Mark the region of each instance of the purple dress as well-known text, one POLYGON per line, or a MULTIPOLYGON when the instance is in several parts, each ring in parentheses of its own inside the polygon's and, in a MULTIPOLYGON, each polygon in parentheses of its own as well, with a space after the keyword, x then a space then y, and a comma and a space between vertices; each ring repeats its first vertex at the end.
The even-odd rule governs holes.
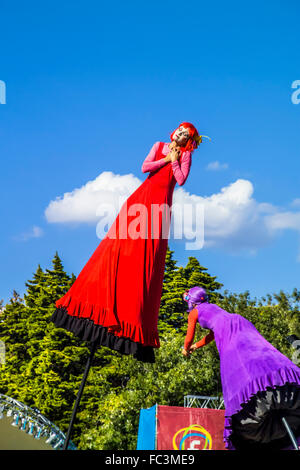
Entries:
MULTIPOLYGON (((300 368, 268 342, 258 331, 250 321, 238 314, 229 313, 216 305, 205 302, 197 305, 199 326, 213 331, 220 358, 220 368, 225 410, 224 442, 227 448, 236 449, 231 440, 233 431, 232 416, 243 410, 243 405, 250 403, 262 392, 287 384, 294 384, 294 394, 292 398, 285 395, 281 400, 281 405, 274 403, 274 396, 271 397, 272 403, 271 408, 283 408, 290 405, 293 409, 294 417, 296 421, 296 438, 300 444, 300 368)), ((262 432, 267 432, 267 428, 262 428, 262 432)), ((282 422, 278 423, 282 428, 282 422)), ((270 426, 274 428, 274 423, 270 426)))

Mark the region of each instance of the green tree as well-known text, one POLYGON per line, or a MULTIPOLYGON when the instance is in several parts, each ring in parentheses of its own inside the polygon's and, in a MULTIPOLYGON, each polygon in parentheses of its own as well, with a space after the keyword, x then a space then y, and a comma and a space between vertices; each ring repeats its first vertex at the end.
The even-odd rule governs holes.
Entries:
POLYGON ((277 294, 273 295, 269 294, 265 297, 259 300, 255 299, 251 299, 249 291, 239 294, 228 293, 227 289, 224 293, 224 298, 219 302, 220 306, 229 312, 233 313, 237 313, 243 316, 253 323, 257 329, 270 343, 284 354, 291 358, 292 356, 292 351, 286 337, 292 334, 296 334, 299 327, 299 300, 295 299, 295 293, 291 295, 281 291, 277 294))
POLYGON ((215 302, 221 300, 222 296, 218 291, 223 285, 216 281, 216 276, 212 276, 206 272, 207 268, 203 267, 195 257, 190 257, 186 267, 177 267, 177 263, 173 258, 173 253, 168 246, 166 257, 165 271, 163 285, 160 308, 158 328, 160 333, 169 332, 175 329, 177 331, 186 331, 187 311, 187 303, 183 301, 182 296, 185 290, 195 286, 200 286, 205 288, 210 297, 211 302, 215 302))
POLYGON ((217 276, 212 276, 207 272, 207 268, 203 267, 195 257, 188 257, 189 261, 184 269, 183 275, 188 282, 187 287, 190 288, 196 286, 200 286, 206 289, 210 299, 210 302, 215 303, 221 299, 222 299, 222 295, 217 291, 224 285, 217 281, 216 280, 217 276))
POLYGON ((65 413, 70 410, 70 400, 74 399, 81 374, 88 355, 86 344, 82 346, 76 338, 65 330, 56 328, 50 319, 55 307, 54 301, 67 290, 74 281, 74 276, 69 277, 64 272, 57 252, 53 261, 53 269, 44 272, 39 264, 32 280, 26 281, 27 290, 23 299, 15 292, 1 314, 0 331, 1 340, 5 342, 6 354, 6 362, 1 371, 1 377, 0 392, 20 400, 30 406, 34 406, 64 429, 67 423, 65 413))

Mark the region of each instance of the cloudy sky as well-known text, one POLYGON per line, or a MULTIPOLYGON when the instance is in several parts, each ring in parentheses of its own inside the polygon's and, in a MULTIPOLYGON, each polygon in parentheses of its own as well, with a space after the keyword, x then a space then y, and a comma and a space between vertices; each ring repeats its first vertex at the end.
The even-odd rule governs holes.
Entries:
POLYGON ((119 206, 149 176, 141 171, 142 164, 155 141, 168 142, 171 132, 183 121, 192 121, 200 133, 211 136, 193 154, 190 174, 184 186, 175 186, 172 227, 169 244, 179 265, 186 265, 189 256, 194 256, 233 293, 249 290, 253 297, 300 287, 300 154, 299 150, 300 98, 298 2, 266 1, 243 5, 239 2, 164 1, 136 2, 55 1, 18 3, 18 8, 7 2, 2 7, 0 81, 6 84, 6 100, 0 104, 1 204, 1 256, 2 262, 0 296, 7 302, 14 288, 22 294, 38 263, 44 268, 50 267, 53 256, 57 250, 67 272, 78 274, 100 242, 101 209, 108 207, 113 221, 119 206), (189 217, 179 218, 183 207, 203 208, 204 227, 197 227, 203 239, 198 248, 190 244, 196 228, 189 217), (173 234, 181 228, 185 236, 178 240, 173 234))

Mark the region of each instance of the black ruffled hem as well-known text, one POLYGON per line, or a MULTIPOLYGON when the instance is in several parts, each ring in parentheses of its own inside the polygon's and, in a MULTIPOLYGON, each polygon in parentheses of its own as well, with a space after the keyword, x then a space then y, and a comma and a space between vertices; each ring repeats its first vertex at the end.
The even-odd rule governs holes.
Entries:
POLYGON ((296 438, 299 442, 300 434, 300 385, 291 383, 285 383, 284 385, 276 386, 273 390, 270 386, 264 391, 256 393, 249 402, 242 405, 242 410, 232 416, 232 427, 233 431, 230 438, 236 450, 252 449, 257 450, 261 449, 270 450, 283 449, 291 446, 291 440, 282 422, 283 417, 286 419, 296 438))
POLYGON ((144 346, 140 343, 134 342, 128 338, 116 336, 108 332, 108 328, 95 324, 91 319, 72 316, 68 314, 66 307, 58 307, 52 315, 51 320, 57 327, 66 329, 67 331, 71 332, 80 339, 91 343, 95 343, 97 347, 104 346, 116 351, 123 355, 131 355, 138 360, 144 362, 155 363, 155 358, 154 351, 152 346, 144 346))

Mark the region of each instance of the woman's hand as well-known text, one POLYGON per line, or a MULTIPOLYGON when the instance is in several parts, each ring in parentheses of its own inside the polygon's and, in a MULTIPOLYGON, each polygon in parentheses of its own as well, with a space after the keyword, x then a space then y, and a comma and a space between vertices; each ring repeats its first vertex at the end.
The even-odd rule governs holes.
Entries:
POLYGON ((179 159, 181 154, 180 148, 174 140, 169 146, 170 151, 164 158, 167 163, 169 162, 173 162, 179 159))
POLYGON ((192 345, 189 349, 190 350, 186 350, 184 347, 182 350, 182 354, 186 357, 187 357, 193 352, 197 349, 196 344, 196 343, 192 345))
POLYGON ((165 162, 167 163, 171 162, 171 152, 169 152, 164 158, 165 162))
POLYGON ((183 348, 182 351, 183 356, 188 357, 189 355, 189 351, 187 351, 187 350, 183 348))
POLYGON ((173 162, 179 159, 181 154, 179 147, 172 149, 170 153, 171 161, 172 162, 173 162))
POLYGON ((179 159, 180 157, 180 150, 174 149, 176 150, 171 150, 164 158, 165 162, 173 162, 179 159))

